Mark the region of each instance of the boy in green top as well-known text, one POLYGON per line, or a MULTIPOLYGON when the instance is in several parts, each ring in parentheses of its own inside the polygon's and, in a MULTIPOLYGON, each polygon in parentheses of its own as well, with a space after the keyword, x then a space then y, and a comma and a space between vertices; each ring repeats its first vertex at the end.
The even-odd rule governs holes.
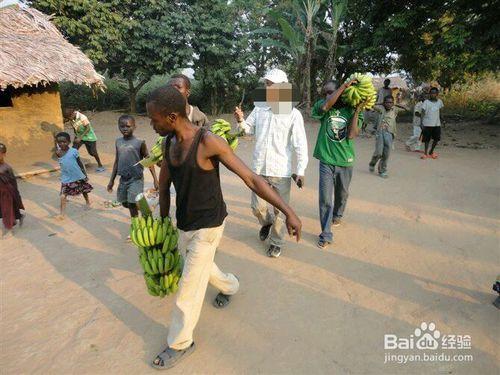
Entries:
POLYGON ((347 202, 349 185, 351 180, 355 156, 354 139, 359 133, 363 120, 361 112, 364 103, 360 103, 355 109, 344 104, 339 99, 345 89, 355 82, 354 80, 343 84, 337 89, 337 84, 333 81, 327 81, 323 87, 324 98, 316 102, 312 110, 311 116, 321 121, 321 124, 313 156, 320 161, 319 174, 319 209, 321 228, 321 233, 317 244, 319 248, 324 248, 334 240, 330 225, 339 226, 347 202))
POLYGON ((379 162, 378 171, 381 178, 388 178, 387 169, 387 164, 396 132, 396 117, 401 110, 406 110, 405 107, 395 104, 392 95, 389 95, 384 98, 383 105, 379 107, 379 104, 373 109, 379 113, 379 120, 378 120, 375 144, 375 150, 369 165, 370 172, 374 172, 376 163, 379 162))
POLYGON ((75 133, 75 137, 73 143, 73 148, 78 149, 84 144, 89 154, 94 157, 98 165, 96 172, 102 172, 105 170, 98 155, 96 143, 97 142, 97 138, 88 118, 83 114, 71 108, 66 108, 63 113, 64 115, 65 121, 70 121, 75 133))

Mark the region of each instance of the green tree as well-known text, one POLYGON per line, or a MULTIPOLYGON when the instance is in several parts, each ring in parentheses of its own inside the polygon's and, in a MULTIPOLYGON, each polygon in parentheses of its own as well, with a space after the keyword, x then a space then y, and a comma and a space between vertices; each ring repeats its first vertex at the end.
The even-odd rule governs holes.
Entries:
POLYGON ((479 1, 457 0, 444 2, 436 0, 391 0, 393 1, 374 2, 367 20, 375 37, 375 41, 386 47, 391 52, 397 54, 397 66, 410 72, 416 80, 437 80, 445 87, 463 79, 465 73, 476 73, 498 70, 499 53, 499 30, 497 26, 500 4, 499 0, 479 1))
POLYGON ((186 65, 193 56, 189 45, 191 26, 187 8, 184 3, 165 0, 109 0, 105 1, 91 0, 33 0, 30 5, 48 14, 54 14, 54 22, 70 42, 80 46, 85 53, 93 60, 97 68, 111 76, 126 80, 131 112, 136 112, 136 96, 141 87, 156 74, 162 74, 186 65))
POLYGON ((223 0, 199 0, 193 2, 190 8, 193 19, 193 37, 190 43, 195 57, 192 66, 195 71, 195 79, 201 83, 201 89, 209 100, 208 106, 212 114, 217 114, 225 110, 231 110, 238 102, 243 89, 242 85, 248 78, 250 73, 249 68, 246 30, 243 24, 242 10, 233 2, 229 3, 223 0))

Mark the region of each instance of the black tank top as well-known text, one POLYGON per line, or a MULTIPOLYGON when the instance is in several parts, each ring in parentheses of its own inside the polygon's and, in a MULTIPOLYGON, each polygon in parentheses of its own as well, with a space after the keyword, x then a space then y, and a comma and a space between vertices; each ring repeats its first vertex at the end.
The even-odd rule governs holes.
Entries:
POLYGON ((215 168, 212 170, 205 170, 200 167, 197 162, 197 153, 199 144, 206 130, 202 128, 196 133, 192 144, 184 161, 178 166, 173 166, 171 162, 169 150, 171 141, 170 137, 166 140, 165 154, 171 178, 176 190, 176 211, 177 227, 184 231, 189 231, 220 226, 227 215, 226 207, 221 190, 218 161, 215 162, 215 168))

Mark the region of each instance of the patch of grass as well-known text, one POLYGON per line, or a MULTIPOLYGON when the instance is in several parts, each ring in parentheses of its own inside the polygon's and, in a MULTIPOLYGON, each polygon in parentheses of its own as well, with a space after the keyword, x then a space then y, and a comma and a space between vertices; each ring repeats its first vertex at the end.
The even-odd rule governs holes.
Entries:
POLYGON ((443 110, 443 116, 456 119, 473 120, 477 120, 498 121, 500 113, 500 77, 498 73, 490 73, 480 76, 466 76, 463 82, 453 85, 450 90, 442 94, 441 97, 445 106, 443 110))

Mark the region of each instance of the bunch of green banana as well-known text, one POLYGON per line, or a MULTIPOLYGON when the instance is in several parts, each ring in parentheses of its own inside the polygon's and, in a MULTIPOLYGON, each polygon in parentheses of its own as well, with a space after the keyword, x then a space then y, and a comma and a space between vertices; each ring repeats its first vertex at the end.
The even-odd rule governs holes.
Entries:
POLYGON ((238 145, 238 138, 239 134, 230 134, 231 128, 231 124, 223 119, 217 119, 211 127, 211 132, 225 139, 234 151, 238 145))
POLYGON ((349 86, 343 93, 342 96, 343 101, 347 104, 353 107, 357 107, 361 103, 365 102, 364 109, 370 109, 375 105, 376 101, 376 92, 374 87, 372 81, 371 77, 364 75, 360 73, 354 73, 349 77, 349 81, 354 80, 358 81, 349 86))
POLYGON ((133 217, 130 229, 130 238, 135 245, 139 247, 149 247, 157 245, 163 245, 164 241, 170 240, 171 235, 175 230, 171 224, 170 220, 154 219, 150 216, 146 217, 143 216, 139 217, 133 217))
POLYGON ((177 249, 166 254, 162 254, 158 249, 153 248, 148 250, 144 249, 141 253, 139 259, 144 271, 144 276, 149 293, 154 296, 159 296, 163 297, 177 291, 178 287, 178 283, 182 274, 183 266, 183 258, 177 249))
POLYGON ((162 152, 162 144, 165 137, 160 136, 152 147, 151 149, 148 157, 142 159, 139 163, 145 167, 145 168, 149 168, 151 166, 156 164, 161 161, 163 157, 162 152))
POLYGON ((161 219, 162 218, 153 219, 151 215, 146 217, 142 216, 132 218, 131 229, 131 238, 134 243, 139 248, 139 260, 144 272, 144 276, 148 291, 151 295, 163 297, 177 291, 179 280, 182 274, 184 264, 184 260, 177 248, 179 234, 169 218, 161 219))

